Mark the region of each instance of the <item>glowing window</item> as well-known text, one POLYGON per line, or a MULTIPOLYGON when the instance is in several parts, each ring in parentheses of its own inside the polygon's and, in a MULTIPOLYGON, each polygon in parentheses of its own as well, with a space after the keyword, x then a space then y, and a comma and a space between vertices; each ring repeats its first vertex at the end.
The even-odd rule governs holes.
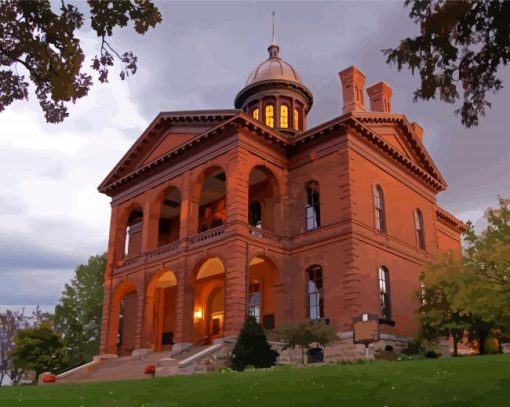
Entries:
POLYGON ((259 108, 255 108, 252 113, 252 115, 255 119, 259 120, 259 108))
POLYGON ((265 124, 270 127, 273 128, 274 126, 274 106, 271 104, 270 104, 266 106, 265 111, 265 124))
POLYGON ((288 119, 289 110, 288 112, 288 106, 284 105, 283 104, 280 108, 280 128, 289 128, 288 119))
POLYGON ((299 130, 299 112, 297 108, 294 109, 293 121, 293 125, 294 129, 299 130))

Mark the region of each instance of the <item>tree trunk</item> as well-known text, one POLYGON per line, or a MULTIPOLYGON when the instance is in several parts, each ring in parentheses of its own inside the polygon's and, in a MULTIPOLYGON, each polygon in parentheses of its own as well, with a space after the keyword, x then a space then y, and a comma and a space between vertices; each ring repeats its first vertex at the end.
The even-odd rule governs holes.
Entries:
POLYGON ((453 339, 454 343, 453 342, 453 347, 454 351, 453 352, 453 356, 456 357, 458 356, 458 342, 456 337, 454 335, 453 339))

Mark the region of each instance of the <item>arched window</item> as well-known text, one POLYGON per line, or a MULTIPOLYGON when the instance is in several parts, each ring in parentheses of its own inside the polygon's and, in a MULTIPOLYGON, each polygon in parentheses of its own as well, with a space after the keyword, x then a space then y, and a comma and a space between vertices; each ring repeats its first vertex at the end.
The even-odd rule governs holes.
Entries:
POLYGON ((255 227, 260 228, 262 227, 262 210, 260 202, 256 201, 253 201, 249 206, 249 223, 250 225, 255 227))
POLYGON ((273 128, 274 126, 274 107, 272 104, 268 104, 265 108, 265 124, 270 127, 273 128))
POLYGON ((299 110, 296 108, 294 108, 293 117, 293 125, 294 129, 299 130, 299 118, 300 120, 299 114, 299 110))
POLYGON ((280 110, 280 128, 288 128, 289 126, 288 116, 289 114, 288 106, 286 105, 281 105, 280 110))
POLYGON ((421 249, 425 249, 425 238, 424 231, 423 218, 422 213, 420 209, 416 209, 415 214, 415 219, 416 231, 418 247, 421 249))
POLYGON ((308 297, 309 319, 314 320, 319 319, 324 317, 323 297, 323 285, 322 268, 319 266, 314 266, 307 271, 308 277, 308 297))
POLYGON ((260 114, 259 108, 254 108, 252 112, 252 116, 257 120, 259 120, 260 114))
POLYGON ((248 314, 255 317, 257 323, 260 323, 260 285, 258 281, 252 281, 249 286, 248 305, 248 314))
POLYGON ((320 197, 318 184, 314 182, 307 184, 306 191, 307 198, 306 207, 306 226, 307 230, 312 230, 317 228, 321 226, 320 217, 320 197))
POLYGON ((391 320, 391 314, 390 291, 389 272, 387 268, 382 265, 379 269, 379 280, 380 302, 381 318, 385 320, 391 320))
POLYGON ((384 207, 384 197, 383 192, 380 186, 376 185, 374 188, 374 199, 375 221, 375 228, 382 232, 386 232, 385 208, 384 207))

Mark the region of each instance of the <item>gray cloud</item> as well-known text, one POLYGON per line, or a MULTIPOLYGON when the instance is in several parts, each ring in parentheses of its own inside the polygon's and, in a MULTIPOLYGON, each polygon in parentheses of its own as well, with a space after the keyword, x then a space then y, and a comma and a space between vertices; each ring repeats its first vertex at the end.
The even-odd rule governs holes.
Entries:
POLYGON ((82 258, 72 250, 63 248, 59 249, 50 246, 42 242, 25 235, 17 235, 7 234, 2 232, 0 235, 0 257, 1 261, 0 268, 0 273, 4 275, 13 271, 30 269, 31 268, 44 270, 51 269, 74 268, 82 258))

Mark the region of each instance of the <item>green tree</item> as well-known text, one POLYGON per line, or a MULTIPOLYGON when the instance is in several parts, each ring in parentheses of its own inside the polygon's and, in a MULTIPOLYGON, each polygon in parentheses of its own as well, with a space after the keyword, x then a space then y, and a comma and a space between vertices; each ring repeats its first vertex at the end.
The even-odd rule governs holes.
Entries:
POLYGON ((14 340, 15 345, 13 353, 14 366, 27 371, 34 371, 36 379, 39 374, 47 371, 55 373, 64 368, 67 362, 66 355, 60 336, 52 329, 51 324, 47 322, 36 328, 29 328, 19 331, 14 340))
POLYGON ((461 115, 462 124, 469 127, 478 125, 480 116, 485 116, 486 108, 492 107, 486 93, 491 92, 495 93, 502 88, 502 81, 497 76, 497 70, 508 63, 510 59, 510 1, 480 0, 474 1, 470 0, 454 1, 443 0, 421 1, 405 0, 405 6, 411 5, 410 17, 420 26, 420 34, 415 37, 402 40, 397 48, 384 50, 389 64, 396 64, 399 71, 404 67, 409 68, 413 74, 417 71, 421 79, 421 84, 414 94, 414 100, 425 100, 434 99, 438 96, 443 102, 454 103, 461 98, 463 104, 454 112, 461 115))
POLYGON ((466 282, 473 276, 466 274, 462 259, 456 259, 448 255, 443 255, 438 258, 437 262, 427 265, 420 278, 423 285, 420 295, 421 305, 417 313, 417 317, 420 327, 419 338, 434 343, 438 338, 451 336, 454 344, 454 356, 458 356, 458 343, 464 338, 464 332, 470 328, 471 317, 464 309, 464 302, 459 299, 465 298, 466 282))
POLYGON ((6 377, 8 377, 12 385, 16 385, 26 381, 30 373, 22 367, 18 367, 14 365, 13 351, 15 344, 14 339, 21 330, 40 325, 44 321, 51 321, 52 315, 42 312, 38 307, 30 314, 26 313, 24 307, 20 310, 8 310, 0 313, 0 386, 6 377))
POLYGON ((232 358, 231 367, 235 370, 242 371, 248 366, 253 366, 256 368, 267 368, 274 365, 278 356, 278 352, 274 351, 270 346, 268 342, 265 334, 262 328, 253 316, 248 316, 242 329, 232 352, 232 358))
POLYGON ((325 347, 334 342, 337 338, 335 326, 327 324, 322 320, 318 321, 310 322, 295 322, 284 325, 277 331, 277 335, 283 339, 287 344, 282 349, 294 349, 297 347, 301 349, 302 353, 302 363, 304 364, 305 359, 304 358, 305 350, 310 349, 313 343, 319 345, 317 346, 325 347))
POLYGON ((486 340, 491 335, 508 336, 510 331, 510 263, 510 200, 500 199, 498 209, 489 209, 486 213, 488 224, 486 230, 477 235, 474 230, 473 226, 470 222, 465 233, 466 250, 461 258, 455 258, 449 255, 438 256, 436 262, 427 266, 421 276, 424 287, 422 294, 422 304, 418 311, 417 316, 420 326, 420 334, 424 339, 435 340, 442 336, 451 336, 454 341, 454 354, 457 355, 457 344, 467 331, 470 339, 476 339, 479 343, 479 354, 486 354, 486 340))
MULTIPOLYGON (((47 122, 53 123, 62 122, 68 115, 67 105, 87 95, 93 83, 91 76, 85 72, 84 62, 85 56, 80 44, 77 32, 84 27, 84 14, 77 7, 62 0, 58 3, 47 0, 2 0, 0 4, 0 72, 0 112, 16 100, 28 99, 29 80, 35 87, 35 93, 44 112, 47 122)), ((136 33, 143 34, 150 28, 157 25, 161 20, 160 12, 150 0, 88 0, 87 12, 90 16, 90 26, 101 40, 100 52, 90 60, 92 69, 97 71, 99 82, 107 82, 109 69, 117 58, 123 65, 120 75, 122 80, 137 70, 137 58, 130 50, 120 54, 107 42, 116 27, 125 27, 132 21, 136 33)))
POLYGON ((89 257, 87 265, 79 265, 75 270, 75 274, 70 283, 66 284, 59 302, 55 309, 55 328, 62 336, 64 345, 69 357, 69 364, 73 365, 90 361, 94 355, 98 355, 102 312, 103 288, 106 263, 106 254, 89 257))

